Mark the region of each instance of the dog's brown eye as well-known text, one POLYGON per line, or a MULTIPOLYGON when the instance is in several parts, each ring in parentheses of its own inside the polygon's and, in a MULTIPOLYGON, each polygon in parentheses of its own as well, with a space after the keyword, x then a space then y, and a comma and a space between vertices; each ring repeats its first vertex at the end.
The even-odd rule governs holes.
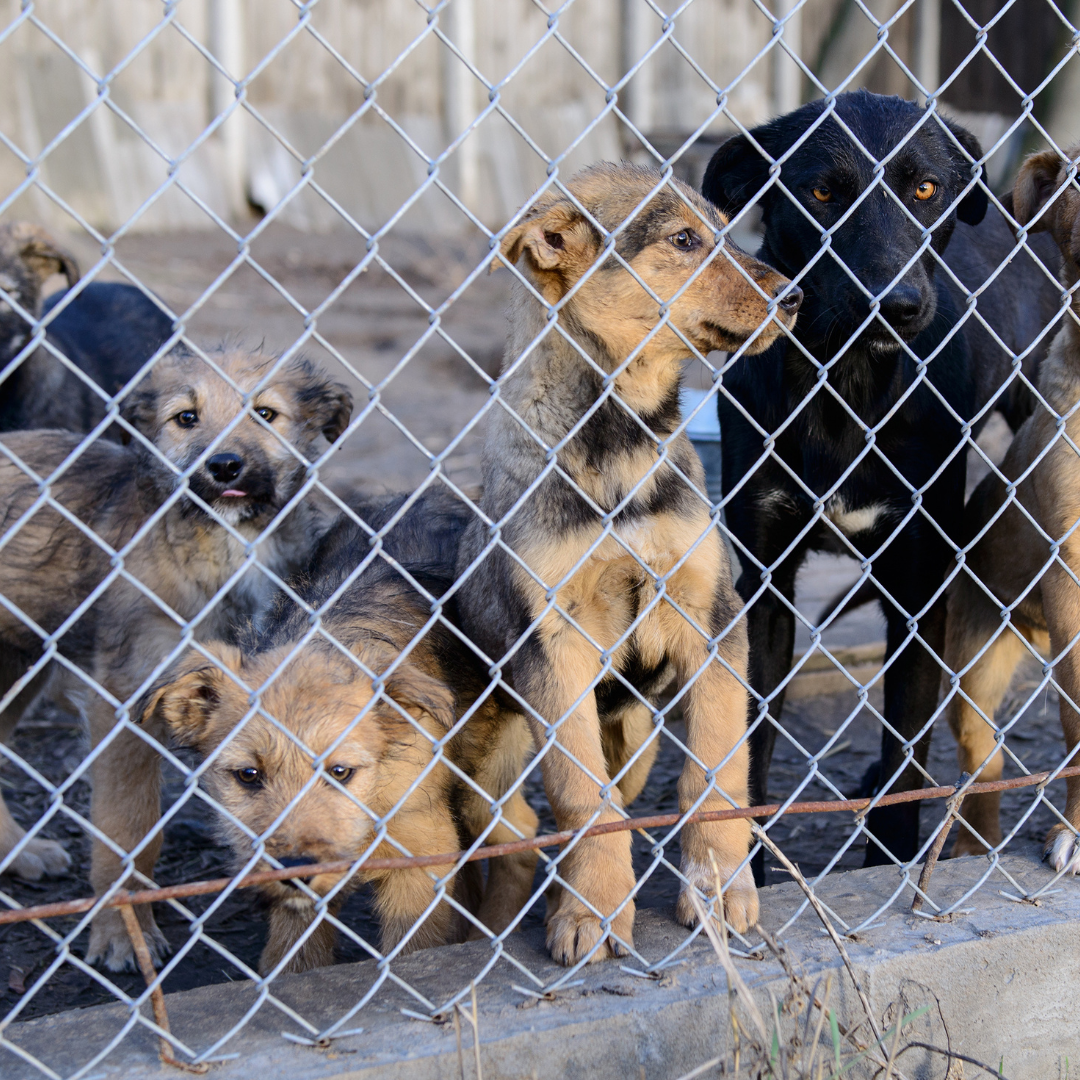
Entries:
POLYGON ((179 412, 175 418, 179 426, 187 428, 196 425, 198 418, 198 414, 192 410, 187 410, 179 412))
POLYGON ((936 193, 937 185, 933 181, 925 180, 920 183, 916 189, 915 195, 918 200, 923 201, 930 199, 936 193))
POLYGON ((825 186, 818 186, 813 189, 813 196, 820 202, 830 202, 833 196, 831 190, 825 186))
POLYGON ((268 423, 272 423, 278 414, 275 410, 268 407, 260 407, 255 410, 256 414, 268 423))
POLYGON ((675 247, 686 250, 696 246, 697 238, 695 234, 689 230, 682 230, 668 238, 675 247))
POLYGON ((247 767, 235 771, 234 775, 243 784, 250 786, 259 785, 262 780, 262 775, 258 769, 254 767, 247 767))
POLYGON ((349 780, 355 771, 354 769, 343 765, 334 765, 327 770, 329 775, 336 781, 343 784, 349 780))

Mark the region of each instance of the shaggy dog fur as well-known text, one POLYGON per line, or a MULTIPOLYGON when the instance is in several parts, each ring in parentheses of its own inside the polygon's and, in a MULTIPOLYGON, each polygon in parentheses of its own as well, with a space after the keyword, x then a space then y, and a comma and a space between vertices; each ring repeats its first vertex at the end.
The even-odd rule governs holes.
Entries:
MULTIPOLYGON (((457 544, 469 511, 458 501, 425 494, 391 529, 382 548, 404 567, 407 577, 379 557, 356 574, 371 551, 365 532, 343 517, 317 551, 310 573, 293 584, 305 607, 284 596, 266 630, 239 649, 225 644, 207 645, 208 658, 194 653, 153 692, 143 710, 148 721, 162 720, 176 740, 210 758, 203 783, 232 817, 220 819, 223 833, 236 852, 238 867, 249 865, 255 838, 263 840, 265 853, 283 865, 446 853, 475 842, 498 843, 535 835, 537 820, 517 786, 531 738, 521 714, 503 709, 505 695, 490 692, 491 676, 445 624, 431 621, 432 601, 453 585, 457 544), (321 612, 320 632, 312 637, 308 606, 321 612), (506 797, 502 815, 493 823, 491 804, 506 797), (382 679, 382 691, 373 691, 372 675, 382 679), (251 706, 251 692, 259 693, 257 712, 251 706), (448 759, 469 781, 441 762, 448 759), (385 823, 387 840, 376 835, 385 823)), ((445 901, 433 907, 433 880, 446 876, 450 866, 317 875, 302 887, 289 880, 264 886, 271 928, 259 969, 299 971, 332 963, 335 932, 332 922, 316 918, 315 900, 332 892, 329 911, 336 913, 350 890, 365 881, 373 882, 384 954, 442 944, 460 935, 457 914, 445 901)), ((532 887, 535 851, 492 860, 485 890, 474 862, 450 881, 449 890, 493 934, 504 931, 526 902, 532 887)), ((368 524, 379 530, 398 513, 401 499, 384 507, 359 507, 368 524)), ((453 618, 455 605, 448 599, 444 613, 453 618)))
MULTIPOLYGON (((1003 762, 994 717, 1019 661, 1035 647, 1055 658, 1054 675, 1061 688, 1060 717, 1069 757, 1080 741, 1080 655, 1075 642, 1080 629, 1080 592, 1074 576, 1080 572, 1080 538, 1075 534, 1080 515, 1080 420, 1075 413, 1080 396, 1080 298, 1075 290, 1080 277, 1080 194, 1066 174, 1069 163, 1053 152, 1035 154, 1023 164, 1013 189, 1013 214, 1030 231, 1047 230, 1061 248, 1061 286, 1071 291, 1070 304, 1040 370, 1036 387, 1049 407, 1040 406, 1018 431, 997 474, 992 471, 974 492, 964 513, 967 542, 976 541, 949 592, 946 664, 960 675, 960 693, 949 701, 948 718, 958 742, 960 768, 985 780, 1000 779, 1003 762), (1002 625, 1002 610, 1011 609, 1009 625, 1002 625), (1010 498, 1006 483, 1015 485, 1015 498, 1010 498)), ((1002 840, 999 792, 965 797, 962 814, 972 829, 960 828, 952 854, 981 854, 1002 840)), ((1066 824, 1054 824, 1046 837, 1045 855, 1056 869, 1080 874, 1080 777, 1067 779, 1066 824)), ((1066 152, 1073 161, 1080 155, 1080 144, 1066 152)))
MULTIPOLYGON (((560 831, 617 820, 644 784, 658 745, 651 704, 674 676, 680 683, 690 751, 678 789, 682 810, 746 805, 746 641, 726 551, 711 520, 701 464, 681 426, 679 392, 683 362, 695 352, 738 348, 758 333, 749 351, 760 351, 792 324, 802 294, 785 278, 717 236, 727 220, 681 183, 632 166, 601 165, 585 170, 569 182, 572 199, 553 192, 541 198, 503 238, 501 258, 520 266, 530 286, 516 284, 505 361, 483 453, 483 516, 470 522, 462 547, 460 604, 464 628, 528 706, 549 800, 560 831), (605 251, 602 230, 619 231, 614 248, 634 273, 605 251), (669 304, 670 323, 655 333, 662 303, 669 304), (551 325, 551 305, 558 304, 558 327, 551 325)), ((564 851, 558 868, 567 888, 548 910, 548 947, 561 964, 621 954, 632 941, 634 914, 630 835, 623 831, 579 840, 564 851)), ((681 834, 682 873, 708 896, 715 892, 710 850, 719 862, 727 919, 740 930, 757 919, 757 897, 748 868, 738 871, 750 848, 748 821, 686 825, 681 834)), ((676 914, 687 925, 696 918, 685 890, 676 914)))
MULTIPOLYGON (((282 363, 266 355, 232 350, 212 357, 239 392, 199 357, 174 353, 161 360, 125 402, 124 416, 138 434, 127 447, 99 440, 83 448, 78 435, 52 431, 14 432, 0 440, 0 592, 11 606, 0 607, 0 737, 7 738, 48 676, 88 720, 92 744, 99 750, 91 766, 93 823, 110 841, 94 840, 91 883, 98 894, 132 871, 151 876, 161 841, 155 829, 159 814, 160 759, 155 748, 118 721, 175 651, 185 631, 200 639, 228 637, 233 626, 258 616, 274 594, 274 585, 250 560, 281 576, 305 567, 317 536, 316 511, 305 501, 282 513, 305 479, 306 465, 339 436, 351 416, 351 394, 304 359, 282 363), (53 645, 65 664, 50 664, 53 645), (74 611, 88 600, 89 607, 73 620, 74 611)), ((26 838, 4 807, 0 811, 0 855, 8 868, 28 876, 62 869, 68 859, 54 843, 26 838)), ((117 911, 108 908, 93 922, 88 957, 116 970, 132 965, 132 949, 117 911)), ((153 952, 159 957, 166 946, 147 905, 137 909, 153 952)))

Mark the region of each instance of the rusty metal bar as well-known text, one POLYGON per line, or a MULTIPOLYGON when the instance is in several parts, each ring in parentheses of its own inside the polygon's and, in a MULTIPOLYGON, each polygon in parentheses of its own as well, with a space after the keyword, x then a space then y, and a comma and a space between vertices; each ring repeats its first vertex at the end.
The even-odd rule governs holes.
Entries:
MULTIPOLYGON (((467 856, 462 852, 422 856, 368 859, 363 864, 364 870, 390 870, 449 865, 461 860, 474 861, 565 844, 575 838, 675 825, 684 818, 679 812, 628 819, 596 825, 581 831, 566 831, 479 848, 467 856)), ((236 888, 246 888, 273 881, 313 877, 321 874, 346 872, 355 864, 352 859, 256 872, 237 879, 228 877, 158 888, 132 891, 120 890, 103 902, 105 907, 142 904, 220 892, 235 882, 236 888)), ((958 789, 954 785, 891 793, 876 799, 867 798, 797 802, 783 809, 783 815, 866 810, 872 804, 876 807, 908 802, 954 797, 958 789)), ((99 896, 0 912, 0 925, 37 919, 84 913, 99 903, 99 896)), ((782 804, 775 803, 761 806, 697 812, 686 817, 685 823, 771 817, 781 813, 782 804)), ((1041 785, 1051 780, 1051 771, 1011 779, 971 784, 963 794, 969 795, 1041 785)), ((1069 766, 1052 777, 1056 780, 1080 775, 1080 766, 1069 766)))

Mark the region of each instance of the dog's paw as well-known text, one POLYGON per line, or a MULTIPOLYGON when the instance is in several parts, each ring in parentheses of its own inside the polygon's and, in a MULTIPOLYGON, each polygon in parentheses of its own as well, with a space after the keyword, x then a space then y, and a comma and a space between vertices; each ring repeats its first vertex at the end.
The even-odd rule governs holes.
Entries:
POLYGON ((44 876, 60 876, 68 870, 71 864, 71 858, 62 846, 54 841, 34 839, 28 842, 19 854, 5 870, 26 881, 38 881, 44 876))
MULTIPOLYGON (((551 915, 547 925, 547 946, 554 960, 565 966, 571 966, 582 960, 604 937, 605 933, 597 916, 573 897, 564 894, 557 910, 551 915)), ((611 933, 589 958, 589 963, 628 955, 628 947, 633 945, 632 933, 634 916, 634 905, 631 900, 611 923, 611 933)))
POLYGON ((1080 874, 1080 845, 1075 834, 1063 824, 1057 824, 1049 831, 1044 847, 1043 858, 1049 861, 1055 871, 1065 871, 1072 874, 1080 874))
MULTIPOLYGON (((730 870, 725 870, 721 865, 721 878, 724 886, 723 891, 724 919, 736 933, 744 933, 758 921, 759 902, 751 868, 746 866, 732 877, 728 877, 730 870)), ((684 862, 680 869, 690 884, 683 884, 677 903, 676 918, 681 924, 688 927, 697 926, 698 918, 691 897, 691 887, 695 886, 707 897, 715 896, 715 878, 711 866, 684 862)))
MULTIPOLYGON (((114 909, 105 909, 92 922, 86 961, 115 972, 138 970, 133 946, 119 913, 114 909)), ((148 921, 144 915, 139 920, 154 967, 159 969, 171 950, 169 943, 154 921, 151 915, 148 921)))
POLYGON ((971 856, 985 856, 989 849, 984 845, 969 831, 961 826, 959 833, 951 849, 949 858, 957 858, 971 856))

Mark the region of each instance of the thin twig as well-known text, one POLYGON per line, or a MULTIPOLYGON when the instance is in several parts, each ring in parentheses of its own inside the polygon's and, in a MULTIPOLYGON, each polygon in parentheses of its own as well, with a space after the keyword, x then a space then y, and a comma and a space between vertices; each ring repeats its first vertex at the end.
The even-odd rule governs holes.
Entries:
MULTIPOLYGON (((138 965, 148 987, 152 986, 151 1001, 155 1023, 163 1032, 171 1032, 163 993, 160 984, 154 986, 156 974, 151 955, 136 913, 131 905, 119 905, 119 912, 133 947, 138 965)), ((196 1074, 205 1074, 210 1067, 205 1063, 191 1064, 177 1059, 168 1039, 159 1034, 159 1058, 165 1064, 196 1074)))
POLYGON ((752 823, 752 830, 755 837, 772 852, 804 892, 838 951, 845 966, 861 1002, 872 1032, 876 1038, 880 1039, 880 1032, 874 1017, 869 1001, 858 980, 844 944, 826 914, 823 907, 799 870, 783 853, 760 826, 752 823))
MULTIPOLYGON (((929 887, 930 879, 953 823, 959 816, 960 806, 965 795, 958 793, 949 800, 945 818, 927 854, 918 884, 917 890, 910 909, 914 912, 921 910, 929 887)), ((970 774, 964 772, 957 784, 957 788, 961 787, 970 774)))

